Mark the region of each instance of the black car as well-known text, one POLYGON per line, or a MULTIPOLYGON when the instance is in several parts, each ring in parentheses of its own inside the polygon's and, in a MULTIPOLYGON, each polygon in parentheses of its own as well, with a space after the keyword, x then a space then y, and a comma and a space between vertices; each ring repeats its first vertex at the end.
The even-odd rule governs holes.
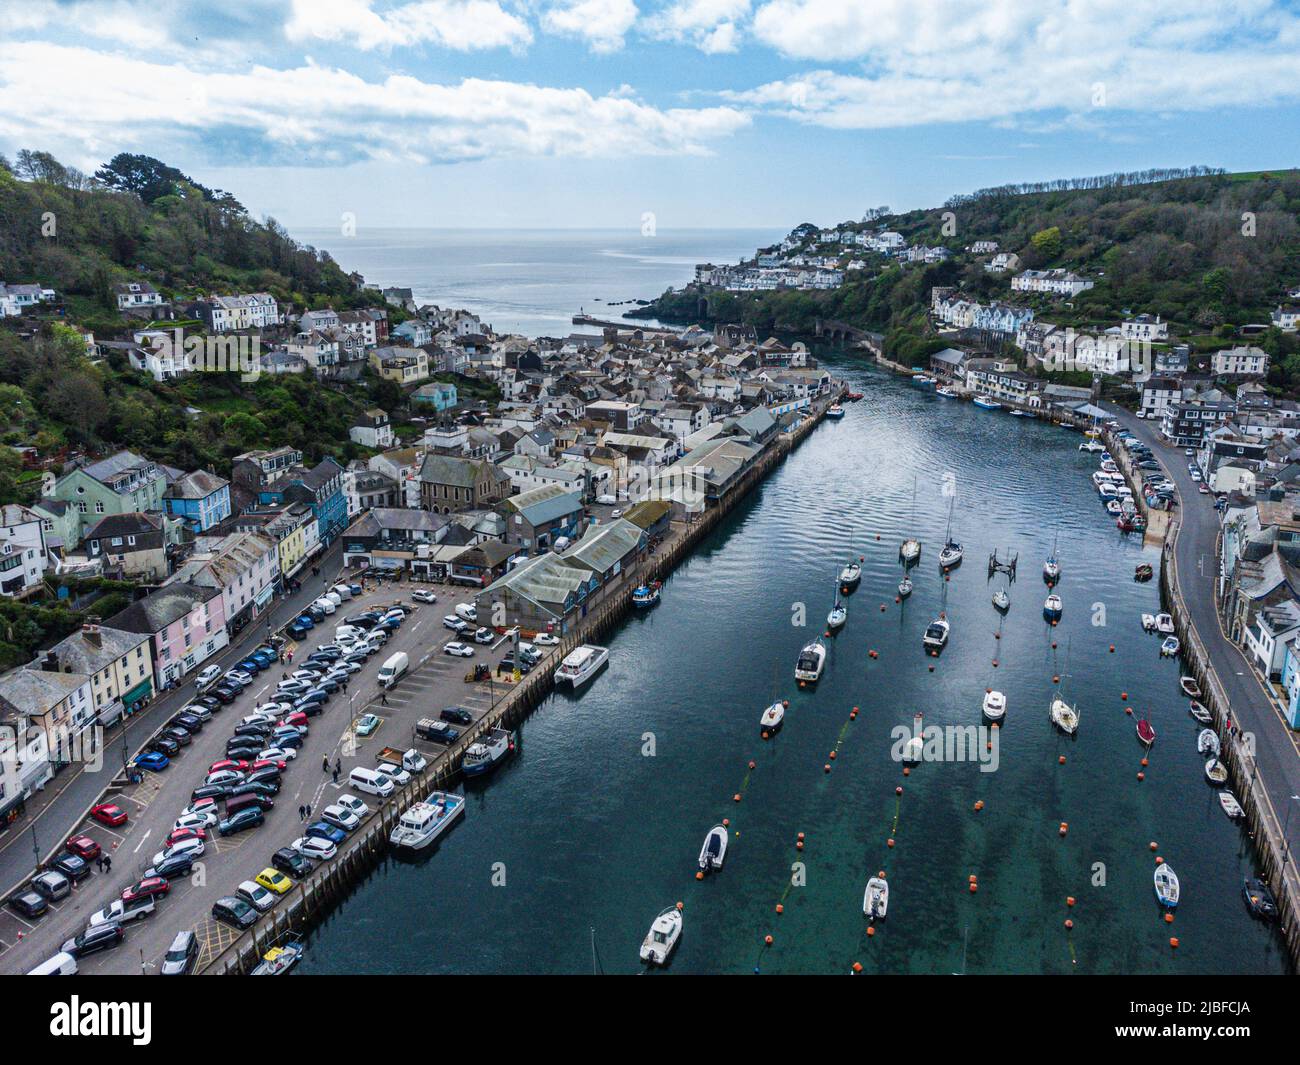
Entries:
POLYGON ((10 904, 17 912, 25 917, 34 919, 40 917, 48 911, 48 901, 43 895, 34 890, 28 889, 17 893, 9 898, 10 904))
POLYGON ((278 849, 273 855, 271 861, 272 867, 285 874, 294 878, 301 879, 309 875, 314 866, 310 860, 291 848, 278 849))
POLYGON ((344 623, 351 625, 370 625, 379 620, 382 615, 374 611, 366 611, 357 614, 348 616, 344 618, 344 623))
POLYGON ((242 931, 255 923, 258 917, 258 911, 251 905, 242 899, 235 896, 226 896, 219 899, 214 904, 211 912, 213 919, 232 926, 242 931))
POLYGON ((338 692, 343 685, 340 680, 326 676, 323 676, 315 681, 315 687, 311 690, 316 691, 323 691, 329 694, 333 694, 338 692))
POLYGON ((241 690, 234 686, 223 683, 212 689, 209 694, 213 696, 223 704, 230 704, 237 698, 241 690))
MULTIPOLYGON (((231 759, 252 760, 264 749, 270 745, 254 738, 251 742, 231 742, 226 745, 226 756, 231 759)), ((248 737, 241 737, 241 740, 248 740, 248 737)))
POLYGON ((266 766, 249 772, 244 783, 261 783, 273 786, 278 790, 281 783, 281 772, 276 766, 266 766))
POLYGON ((181 746, 173 737, 163 734, 154 738, 149 745, 147 749, 161 753, 170 757, 178 754, 181 746))
POLYGON ((344 657, 342 661, 349 663, 360 665, 364 665, 372 652, 367 650, 358 650, 347 653, 344 657))
POLYGON ((517 669, 521 675, 529 673, 532 666, 521 658, 517 663, 512 655, 507 655, 501 661, 498 667, 498 673, 507 672, 512 672, 517 669))
POLYGON ((183 712, 176 715, 168 722, 168 727, 174 728, 179 727, 183 728, 192 733, 197 733, 203 728, 203 721, 195 715, 183 712))
POLYGON ((157 876, 169 879, 174 879, 190 875, 193 864, 193 856, 186 854, 179 854, 168 858, 146 870, 144 874, 145 878, 157 876))
POLYGON ((195 703, 205 706, 209 711, 214 712, 218 711, 225 705, 222 700, 209 693, 195 699, 195 703))
POLYGON ((124 938, 124 933, 119 923, 109 923, 90 928, 65 942, 60 949, 76 958, 81 958, 98 951, 115 947, 121 944, 124 938))
POLYGON ((314 652, 308 657, 307 662, 332 662, 342 657, 342 651, 336 648, 329 649, 321 649, 314 652))
POLYGON ((234 730, 232 737, 255 737, 264 738, 270 734, 272 730, 269 725, 251 722, 246 724, 242 724, 234 730))
POLYGON ((440 719, 444 721, 462 725, 468 725, 473 723, 473 715, 469 710, 462 707, 449 707, 441 711, 440 715, 440 719))
POLYGON ((281 786, 279 780, 275 779, 252 779, 229 788, 225 796, 228 799, 243 795, 254 795, 267 800, 264 805, 271 806, 270 798, 278 794, 281 786))
POLYGON ((193 737, 191 731, 183 727, 173 727, 164 730, 161 735, 171 739, 181 747, 186 746, 191 742, 193 737))
POLYGON ((63 852, 51 861, 51 867, 74 881, 79 881, 90 875, 90 865, 83 859, 70 853, 63 852))
POLYGON ((221 798, 227 795, 229 788, 227 785, 217 784, 203 785, 193 790, 191 794, 191 800, 196 801, 203 798, 221 798))
POLYGON ((236 813, 228 818, 219 822, 217 827, 219 832, 222 836, 228 836, 263 824, 265 817, 261 807, 249 807, 236 813))

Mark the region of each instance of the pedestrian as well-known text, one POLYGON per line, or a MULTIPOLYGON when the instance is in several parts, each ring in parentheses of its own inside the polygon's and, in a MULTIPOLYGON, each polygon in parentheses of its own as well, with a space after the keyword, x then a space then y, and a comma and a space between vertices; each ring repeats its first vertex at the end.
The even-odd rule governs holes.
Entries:
POLYGON ((335 774, 338 774, 341 770, 341 757, 336 756, 334 767, 335 774))
POLYGON ((387 707, 387 700, 386 691, 381 693, 381 704, 387 707))
POLYGON ((96 868, 98 872, 103 872, 103 856, 97 856, 95 860, 96 868))
POLYGON ((322 772, 329 772, 329 762, 328 755, 324 755, 322 761, 322 772))
POLYGON ((336 765, 333 771, 333 781, 336 785, 339 779, 340 771, 339 767, 336 765))
POLYGON ((300 822, 305 821, 306 813, 306 808, 304 804, 299 804, 298 810, 300 818, 300 822))
POLYGON ((103 858, 103 868, 106 873, 111 870, 111 856, 105 855, 103 858))
POLYGON ((307 804, 305 810, 306 808, 306 818, 310 819, 312 815, 312 808, 310 804, 307 804))

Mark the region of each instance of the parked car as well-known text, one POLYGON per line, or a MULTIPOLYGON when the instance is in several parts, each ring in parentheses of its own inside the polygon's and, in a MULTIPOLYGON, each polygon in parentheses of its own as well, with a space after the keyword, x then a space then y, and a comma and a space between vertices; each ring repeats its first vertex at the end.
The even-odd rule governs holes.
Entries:
POLYGON ((92 915, 89 920, 89 928, 111 924, 124 924, 131 921, 142 919, 154 913, 156 908, 154 896, 140 896, 128 902, 119 898, 92 915))
POLYGON ((229 787, 245 782, 246 778, 243 773, 232 770, 223 770, 208 774, 204 782, 207 785, 223 785, 229 787))
POLYGON ((473 657, 475 652, 474 648, 462 642, 453 641, 446 644, 443 649, 445 654, 460 657, 473 657))
POLYGON ((468 725, 473 723, 473 714, 468 709, 461 707, 449 707, 442 710, 439 716, 444 721, 462 725, 468 725))
POLYGON ((170 739, 181 748, 187 746, 192 742, 193 734, 190 730, 180 726, 176 726, 165 729, 160 735, 159 739, 170 739))
POLYGON ((193 930, 187 929, 177 933, 166 951, 160 969, 161 975, 187 975, 192 971, 198 956, 198 940, 193 930))
POLYGON ((202 856, 206 848, 203 840, 195 839, 186 839, 171 847, 167 847, 153 856, 152 865, 156 867, 164 862, 169 858, 179 855, 186 855, 192 860, 202 856))
POLYGON ((134 764, 139 768, 148 770, 152 772, 160 772, 166 769, 170 762, 167 756, 157 751, 145 751, 135 757, 134 764))
POLYGON ((363 737, 371 735, 381 724, 381 719, 376 715, 371 713, 367 713, 358 718, 354 730, 357 735, 363 737))
POLYGON ((257 910, 245 900, 237 896, 223 896, 216 901, 212 907, 211 914, 215 920, 232 926, 242 931, 255 923, 259 915, 257 910))
POLYGON ((65 852, 55 857, 50 864, 52 868, 66 876, 76 883, 90 875, 90 865, 84 860, 73 854, 65 852))
POLYGON ((481 627, 474 632, 474 642, 481 644, 491 644, 495 642, 497 635, 491 628, 481 627))
POLYGON ((356 795, 344 794, 337 798, 334 805, 343 807, 352 813, 359 819, 363 819, 370 814, 370 807, 356 795))
POLYGON ((350 811, 336 804, 332 804, 324 809, 320 816, 322 821, 345 832, 349 833, 357 828, 360 823, 359 819, 350 811))
POLYGON ((468 622, 477 623, 477 613, 476 608, 473 604, 465 603, 457 604, 454 610, 455 615, 463 619, 468 622))
POLYGON ((443 618, 443 626, 459 634, 468 630, 470 626, 465 620, 455 615, 448 615, 443 618))
POLYGON ((139 898, 148 897, 156 898, 166 896, 170 889, 170 883, 165 877, 159 876, 145 877, 122 891, 120 898, 125 902, 131 902, 139 898))
POLYGON ((549 633, 542 632, 536 634, 533 638, 532 642, 540 646, 555 646, 559 644, 559 639, 555 636, 549 633))
POLYGON ((76 834, 68 838, 65 844, 65 850, 87 861, 93 860, 101 855, 102 851, 100 845, 88 836, 80 834, 76 834))
POLYGON ((148 751, 161 754, 169 758, 180 753, 181 745, 173 736, 162 734, 153 738, 148 745, 148 751))
POLYGON ((273 807, 273 798, 281 790, 278 781, 259 780, 257 781, 249 781, 230 788, 226 794, 227 801, 244 796, 257 796, 259 804, 269 808, 273 807))
POLYGON ((41 894, 31 888, 22 890, 10 897, 9 902, 13 909, 21 915, 30 919, 37 919, 46 913, 48 909, 48 900, 41 894))
POLYGON ((269 747, 258 753, 256 761, 270 760, 282 765, 297 758, 298 751, 295 747, 269 747))
POLYGON ((261 825, 266 818, 261 807, 250 807, 239 811, 218 824, 218 831, 223 837, 235 834, 261 825))
POLYGON ((322 861, 332 859, 338 851, 335 844, 326 839, 313 836, 302 836, 292 842, 291 848, 304 857, 322 861))
POLYGON ((276 895, 282 895, 288 892, 293 886, 292 880, 283 872, 273 867, 267 867, 257 874, 255 883, 276 895))
POLYGON ((220 704, 227 705, 231 703, 237 698, 240 693, 240 689, 233 685, 228 685, 223 681, 210 690, 209 694, 217 700, 220 704))
POLYGON ((273 867, 282 873, 295 878, 301 879, 309 875, 313 867, 311 861, 302 854, 290 847, 285 847, 277 850, 272 856, 271 862, 273 867))
POLYGON ((184 841, 193 839, 206 840, 207 836, 206 828, 201 826, 187 826, 173 829, 165 839, 164 844, 168 848, 184 841))
POLYGON ((162 877, 170 880, 190 875, 193 865, 193 857, 188 854, 178 854, 166 858, 161 862, 157 862, 145 870, 143 878, 162 877))
POLYGON ((237 896, 252 905, 260 912, 266 912, 274 906, 277 897, 266 888, 254 881, 247 880, 240 883, 236 890, 237 896))
POLYGON ((105 949, 110 949, 121 944, 124 938, 124 931, 119 924, 110 923, 88 928, 79 935, 67 940, 61 947, 62 951, 78 959, 105 949))
POLYGON ((70 878, 59 872, 51 869, 38 874, 31 880, 31 888, 37 892, 49 901, 57 901, 71 894, 73 884, 70 878))
POLYGON ((128 815, 116 803, 101 803, 91 808, 90 816, 102 824, 112 827, 120 826, 128 821, 128 815))
POLYGON ((344 841, 346 833, 341 829, 323 821, 315 821, 308 825, 304 831, 305 836, 321 838, 337 845, 344 841))
POLYGON ((411 598, 418 602, 430 604, 437 602, 437 596, 431 591, 421 589, 411 592, 411 598))

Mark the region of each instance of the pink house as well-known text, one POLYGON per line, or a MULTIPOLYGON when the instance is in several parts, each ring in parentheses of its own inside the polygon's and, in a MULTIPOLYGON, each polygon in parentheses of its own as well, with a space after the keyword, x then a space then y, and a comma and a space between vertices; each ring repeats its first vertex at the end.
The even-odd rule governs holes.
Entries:
POLYGON ((229 644, 222 590, 181 583, 164 586, 103 623, 110 627, 150 636, 156 687, 161 689, 183 677, 229 644))

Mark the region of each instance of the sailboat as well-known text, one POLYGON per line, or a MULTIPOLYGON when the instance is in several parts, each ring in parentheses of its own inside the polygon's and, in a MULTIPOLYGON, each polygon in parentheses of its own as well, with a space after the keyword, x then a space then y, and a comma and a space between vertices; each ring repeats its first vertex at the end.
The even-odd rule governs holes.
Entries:
POLYGON ((761 716, 760 722, 762 730, 769 733, 774 732, 782 726, 785 710, 784 702, 779 700, 767 707, 761 716))
POLYGON ((912 737, 905 742, 901 758, 904 764, 915 764, 920 762, 922 757, 924 748, 923 729, 923 716, 921 712, 917 712, 914 716, 912 737))
POLYGON ((1043 577, 1045 582, 1049 584, 1055 584, 1060 580, 1061 572, 1061 568, 1057 556, 1057 538, 1054 533, 1053 549, 1051 553, 1045 561, 1043 568, 1043 577))
MULTIPOLYGON (((921 550, 921 542, 913 537, 904 540, 900 548, 900 557, 905 566, 909 567, 918 563, 921 550)), ((916 479, 914 475, 913 490, 911 508, 909 512, 909 528, 914 522, 914 518, 916 487, 916 479)))
POLYGON ((964 554, 963 546, 951 537, 952 512, 955 501, 955 496, 950 505, 950 511, 947 531, 945 537, 945 543, 939 554, 939 562, 941 569, 946 571, 960 564, 964 554))
POLYGON ((844 592, 850 592, 858 586, 861 578, 861 567, 859 563, 852 561, 842 568, 839 577, 839 583, 844 592))
POLYGON ((838 585, 832 608, 827 617, 827 625, 829 630, 833 632, 844 626, 847 620, 847 610, 845 605, 839 597, 838 589, 838 585))
POLYGON ((1073 707, 1066 703, 1058 694, 1052 700, 1049 713, 1054 724, 1068 735, 1073 735, 1077 730, 1079 722, 1079 715, 1077 707, 1073 707))
POLYGON ((802 682, 813 683, 819 680, 825 664, 826 649, 819 639, 803 647, 798 657, 795 669, 795 679, 802 682))
POLYGON ((1005 589, 999 589, 994 592, 992 599, 993 604, 998 611, 1005 612, 1009 609, 1011 603, 1008 591, 1005 589))
POLYGON ((906 599, 913 592, 913 583, 910 577, 904 576, 900 581, 898 585, 898 591, 900 599, 906 599))

